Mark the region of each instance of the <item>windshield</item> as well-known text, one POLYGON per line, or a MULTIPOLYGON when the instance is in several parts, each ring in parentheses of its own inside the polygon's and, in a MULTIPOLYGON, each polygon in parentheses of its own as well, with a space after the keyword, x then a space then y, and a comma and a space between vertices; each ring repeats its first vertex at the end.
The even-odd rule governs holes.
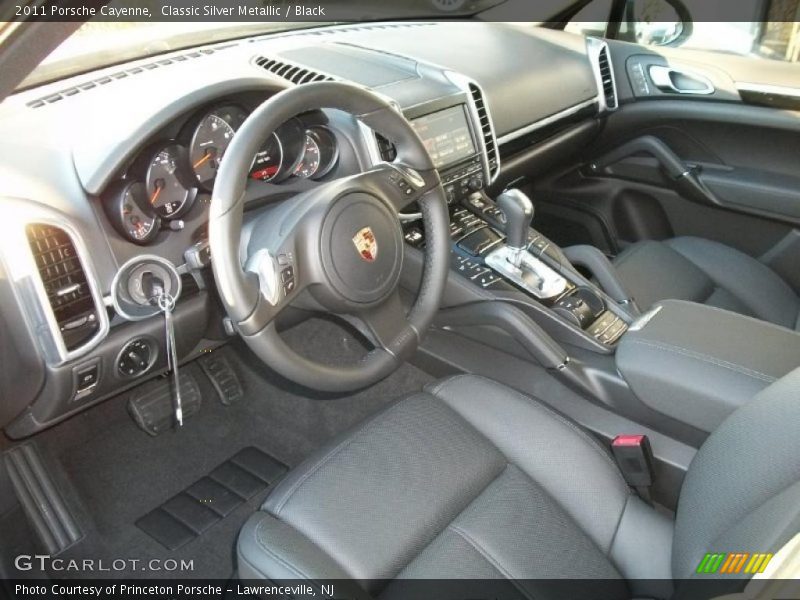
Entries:
MULTIPOLYGON (((375 21, 405 19, 460 18, 471 16, 504 3, 507 0, 408 0, 401 4, 376 2, 372 0, 338 0, 327 5, 326 17, 299 22, 280 19, 249 21, 223 21, 181 20, 180 15, 164 16, 164 10, 153 10, 149 21, 123 21, 102 17, 88 21, 58 47, 20 84, 19 88, 29 87, 99 68, 180 49, 255 35, 331 25, 356 18, 360 21, 375 21)), ((125 4, 126 0, 116 4, 125 4)))
POLYGON ((199 45, 254 35, 327 25, 332 23, 231 23, 197 22, 100 22, 90 21, 83 25, 59 46, 20 84, 19 88, 25 88, 79 73, 127 61, 199 45))

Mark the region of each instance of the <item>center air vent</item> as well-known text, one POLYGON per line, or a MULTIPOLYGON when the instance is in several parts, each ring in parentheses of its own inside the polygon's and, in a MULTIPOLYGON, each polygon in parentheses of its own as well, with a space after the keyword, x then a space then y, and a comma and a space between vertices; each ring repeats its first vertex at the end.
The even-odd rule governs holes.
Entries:
POLYGON ((589 49, 589 53, 592 60, 601 100, 601 109, 610 110, 615 110, 618 106, 618 100, 612 64, 611 63, 608 44, 601 40, 594 38, 588 38, 589 49))
POLYGON ((280 77, 297 85, 313 82, 326 81, 334 81, 333 77, 316 72, 310 69, 289 63, 276 59, 272 59, 265 57, 259 56, 254 59, 255 64, 264 69, 280 77))
POLYGON ((70 236, 63 230, 54 226, 39 224, 29 224, 26 229, 27 237, 50 305, 67 350, 72 351, 93 336, 99 328, 99 317, 85 273, 70 236))
POLYGON ((480 122, 484 145, 486 150, 492 181, 496 176, 499 169, 499 158, 496 140, 489 111, 483 96, 482 90, 475 83, 470 83, 469 87, 480 122))

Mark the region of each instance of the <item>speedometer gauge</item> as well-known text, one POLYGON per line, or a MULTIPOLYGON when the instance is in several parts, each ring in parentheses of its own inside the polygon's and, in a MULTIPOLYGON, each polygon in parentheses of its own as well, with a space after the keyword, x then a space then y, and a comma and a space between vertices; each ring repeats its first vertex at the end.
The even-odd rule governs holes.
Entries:
POLYGON ((137 244, 144 245, 154 240, 158 233, 160 225, 160 220, 153 210, 148 201, 144 184, 135 181, 123 183, 113 191, 105 207, 110 220, 119 233, 129 240, 137 244))
POLYGON ((187 173, 187 160, 185 147, 172 143, 161 148, 152 158, 147 168, 146 185, 147 201, 156 213, 163 218, 170 219, 179 217, 190 209, 198 190, 191 184, 191 173, 187 173))
POLYGON ((214 110, 203 117, 197 126, 192 138, 189 151, 189 157, 195 175, 199 183, 206 189, 211 189, 222 159, 236 132, 247 116, 243 110, 235 106, 226 106, 214 110))

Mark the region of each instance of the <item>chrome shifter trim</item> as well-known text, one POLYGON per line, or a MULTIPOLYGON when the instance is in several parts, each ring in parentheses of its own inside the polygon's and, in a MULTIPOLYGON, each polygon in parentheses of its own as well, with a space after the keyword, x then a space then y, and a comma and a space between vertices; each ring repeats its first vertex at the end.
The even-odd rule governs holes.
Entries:
POLYGON ((567 280, 543 262, 524 249, 514 248, 505 245, 496 249, 485 257, 486 264, 494 270, 524 289, 538 299, 544 299, 556 297, 564 292, 568 286, 567 280))

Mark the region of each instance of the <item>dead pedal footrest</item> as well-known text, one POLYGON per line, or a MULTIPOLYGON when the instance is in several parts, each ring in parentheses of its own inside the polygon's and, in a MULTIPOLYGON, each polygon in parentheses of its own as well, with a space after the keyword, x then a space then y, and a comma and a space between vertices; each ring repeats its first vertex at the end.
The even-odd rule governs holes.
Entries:
MULTIPOLYGON (((175 423, 175 409, 173 401, 172 379, 159 379, 145 384, 131 392, 128 401, 128 411, 138 426, 150 435, 155 436, 174 427, 175 423)), ((193 375, 184 372, 180 374, 181 405, 184 419, 198 412, 201 406, 202 398, 199 386, 193 375)))
POLYGON ((288 470, 286 466, 256 447, 246 447, 216 469, 138 520, 135 525, 168 549, 175 550, 199 536, 216 523, 229 515, 243 503, 279 480, 288 470))
POLYGON ((33 442, 28 442, 12 448, 5 453, 4 461, 16 495, 30 522, 37 534, 46 552, 51 555, 57 555, 80 540, 83 534, 76 520, 72 514, 33 442))
POLYGON ((244 396, 243 389, 238 377, 225 356, 217 351, 206 355, 198 359, 198 364, 209 379, 218 393, 223 404, 227 406, 236 402, 244 396))

